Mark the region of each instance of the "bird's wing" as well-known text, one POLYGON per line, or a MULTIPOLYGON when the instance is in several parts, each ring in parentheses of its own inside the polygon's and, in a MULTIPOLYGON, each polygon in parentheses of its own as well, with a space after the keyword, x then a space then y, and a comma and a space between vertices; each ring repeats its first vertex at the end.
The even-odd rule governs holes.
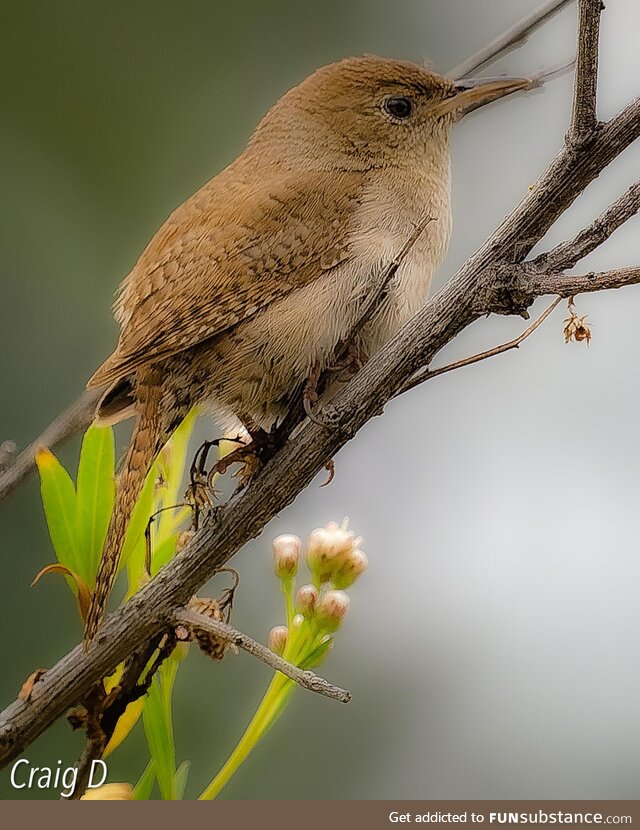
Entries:
POLYGON ((262 181, 236 181, 231 176, 219 175, 178 208, 158 231, 123 284, 114 312, 122 327, 117 348, 87 383, 92 388, 114 383, 139 368, 196 345, 242 322, 288 293, 313 281, 349 257, 348 236, 350 219, 357 208, 361 181, 359 173, 331 174, 315 173, 262 181))

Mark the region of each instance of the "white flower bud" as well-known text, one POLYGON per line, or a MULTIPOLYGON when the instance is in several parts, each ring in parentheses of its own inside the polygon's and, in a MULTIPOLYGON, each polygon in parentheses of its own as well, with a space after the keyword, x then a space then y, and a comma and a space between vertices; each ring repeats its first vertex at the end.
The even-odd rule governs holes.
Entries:
POLYGON ((320 599, 316 607, 315 616, 321 628, 329 632, 336 631, 340 626, 346 615, 349 605, 349 598, 345 592, 340 590, 328 590, 320 599))
POLYGON ((328 581, 337 568, 339 568, 344 558, 360 543, 361 539, 356 537, 353 531, 348 530, 348 519, 345 519, 340 527, 336 522, 329 522, 325 528, 317 528, 310 534, 307 551, 307 561, 310 571, 317 576, 320 582, 328 581))
POLYGON ((304 585, 298 590, 296 598, 296 610, 301 614, 308 617, 313 614, 318 598, 318 591, 313 585, 307 584, 309 585, 304 585))
POLYGON ((302 545, 300 540, 296 535, 284 534, 277 537, 273 542, 274 568, 277 577, 281 579, 295 576, 297 572, 299 559, 302 545))
POLYGON ((286 626, 275 626, 270 630, 268 641, 268 646, 270 650, 280 656, 284 653, 288 640, 289 633, 286 626))
POLYGON ((350 587, 363 572, 367 569, 368 563, 368 559, 362 550, 358 548, 351 551, 334 573, 332 579, 333 586, 338 589, 344 589, 350 587))

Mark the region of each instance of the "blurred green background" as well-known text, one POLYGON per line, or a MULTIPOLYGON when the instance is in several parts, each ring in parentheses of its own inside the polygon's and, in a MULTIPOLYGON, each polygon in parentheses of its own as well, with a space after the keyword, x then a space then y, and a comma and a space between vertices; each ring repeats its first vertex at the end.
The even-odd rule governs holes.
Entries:
MULTIPOLYGON (((299 692, 287 713, 224 793, 227 798, 634 798, 640 772, 638 695, 637 418, 637 311, 640 294, 636 288, 578 302, 595 323, 591 350, 561 344, 561 311, 519 352, 436 381, 392 404, 337 457, 337 480, 324 491, 313 485, 233 562, 243 576, 234 623, 261 640, 281 617, 277 582, 271 574, 270 539, 281 531, 306 534, 315 526, 349 514, 371 560, 370 571, 355 588, 351 616, 323 672, 356 696, 348 707, 299 692)), ((167 213, 240 152, 254 125, 279 95, 319 65, 347 55, 368 52, 424 61, 445 72, 538 4, 536 0, 344 0, 128 2, 1 0, 0 5, 0 334, 1 387, 0 436, 24 446, 73 398, 116 341, 110 305, 116 288, 167 213)), ((463 122, 454 138, 454 241, 440 280, 446 279, 522 195, 563 141, 569 109, 569 76, 534 94, 509 100, 463 122)), ((0 564, 3 569, 0 705, 10 702, 32 669, 53 664, 81 635, 75 610, 62 581, 51 577, 29 591, 32 576, 53 558, 34 478, 0 506, 0 564)), ((196 796, 229 753, 268 682, 269 672, 242 654, 215 665, 193 652, 178 677, 175 712, 178 758, 193 762, 186 797, 196 796)), ((607 10, 603 24, 602 114, 608 117, 639 91, 640 61, 631 39, 640 21, 636 0, 620 0, 607 10)), ((570 8, 496 69, 526 74, 570 58, 574 48, 574 10, 570 8)), ((639 149, 633 147, 590 189, 554 232, 556 241, 573 232, 640 175, 639 149)), ((81 751, 81 738, 60 721, 25 753, 34 765, 71 763, 81 751)), ((447 351, 456 358, 515 335, 522 323, 501 319, 476 325, 447 351)), ((142 729, 109 759, 110 781, 136 781, 147 760, 142 729)), ((585 267, 638 263, 638 220, 619 232, 585 267)), ((14 791, 5 770, 0 775, 1 798, 52 797, 53 793, 14 791)), ((77 460, 77 441, 60 454, 72 469, 77 460)), ((202 421, 200 435, 217 436, 215 425, 202 421)))

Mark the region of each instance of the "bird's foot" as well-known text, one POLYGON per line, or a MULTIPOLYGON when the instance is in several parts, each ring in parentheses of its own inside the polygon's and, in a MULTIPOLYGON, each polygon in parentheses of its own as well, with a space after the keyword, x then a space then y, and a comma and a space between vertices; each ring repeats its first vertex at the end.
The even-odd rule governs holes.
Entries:
MULTIPOLYGON (((327 368, 326 372, 335 375, 337 380, 342 383, 348 382, 364 365, 368 361, 368 357, 364 350, 355 343, 350 343, 339 352, 339 356, 335 363, 327 368)), ((318 387, 323 373, 319 367, 314 367, 306 381, 303 391, 303 404, 304 412, 311 421, 327 428, 334 428, 336 424, 323 418, 314 411, 319 399, 318 387)))
POLYGON ((350 343, 335 363, 335 364, 329 367, 329 371, 337 374, 337 379, 341 382, 347 382, 368 362, 369 358, 365 351, 355 343, 350 343))
POLYGON ((241 445, 222 457, 212 466, 207 475, 207 481, 209 488, 213 487, 213 482, 216 476, 225 474, 232 465, 241 464, 239 471, 233 476, 240 481, 236 493, 245 487, 255 476, 260 470, 273 447, 274 440, 272 435, 259 427, 249 433, 249 440, 239 437, 235 440, 241 445))
POLYGON ((314 413, 314 408, 319 399, 318 388, 318 384, 321 374, 321 370, 317 365, 312 370, 304 386, 303 393, 303 406, 305 413, 310 420, 315 423, 324 426, 324 422, 314 413))
POLYGON ((223 439, 216 439, 211 441, 204 441, 195 454, 191 465, 189 477, 189 484, 185 493, 185 500, 191 505, 193 512, 193 518, 192 527, 198 528, 200 515, 205 513, 213 507, 218 491, 209 483, 206 468, 210 451, 214 447, 218 448, 223 439))
POLYGON ((328 476, 326 480, 319 487, 325 487, 329 485, 333 480, 335 476, 335 462, 331 458, 325 465, 324 469, 328 472, 328 476))

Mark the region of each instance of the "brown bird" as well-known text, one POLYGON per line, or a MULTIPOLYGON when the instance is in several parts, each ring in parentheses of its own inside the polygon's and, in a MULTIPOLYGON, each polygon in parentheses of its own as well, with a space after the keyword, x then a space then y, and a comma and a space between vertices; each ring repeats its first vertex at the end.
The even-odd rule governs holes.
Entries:
POLYGON ((446 253, 451 230, 449 130, 454 118, 465 110, 531 85, 526 79, 489 79, 454 82, 410 62, 368 56, 348 59, 321 68, 284 95, 262 119, 243 153, 167 218, 121 286, 114 310, 122 331, 115 351, 89 380, 88 387, 107 387, 96 412, 98 421, 113 423, 133 414, 137 420, 117 488, 116 504, 110 523, 85 629, 85 644, 91 642, 102 620, 130 516, 150 466, 178 424, 195 404, 205 404, 225 428, 241 424, 249 430, 270 429, 300 395, 307 378, 328 366, 339 343, 355 342, 364 353, 372 355, 424 304, 433 274, 446 253), (382 304, 358 331, 365 304, 384 273, 425 217, 430 219, 391 281, 382 304))

